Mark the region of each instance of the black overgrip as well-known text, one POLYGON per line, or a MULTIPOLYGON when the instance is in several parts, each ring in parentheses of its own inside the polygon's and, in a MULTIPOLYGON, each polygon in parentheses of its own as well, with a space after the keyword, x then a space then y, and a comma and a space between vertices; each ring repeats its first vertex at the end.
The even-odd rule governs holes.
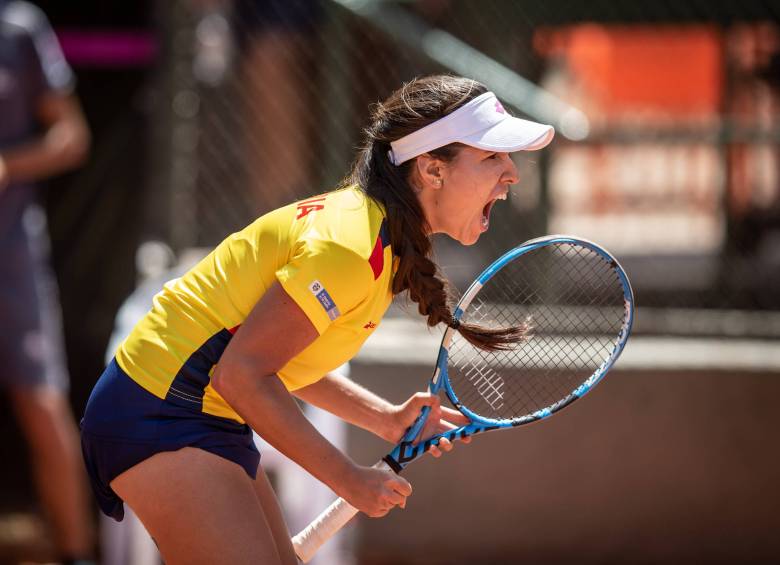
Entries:
POLYGON ((383 461, 397 474, 399 474, 402 472, 403 468, 398 462, 389 455, 383 457, 383 461))

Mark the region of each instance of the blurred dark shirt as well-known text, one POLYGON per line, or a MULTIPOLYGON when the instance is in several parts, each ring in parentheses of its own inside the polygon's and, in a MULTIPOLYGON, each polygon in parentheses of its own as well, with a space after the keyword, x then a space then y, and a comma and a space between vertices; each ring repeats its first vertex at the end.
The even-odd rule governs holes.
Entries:
MULTIPOLYGON (((34 5, 18 0, 0 0, 0 153, 27 142, 42 132, 36 116, 38 103, 41 96, 49 92, 67 94, 73 90, 74 76, 63 55, 55 35, 43 13, 34 5)), ((18 183, 11 184, 0 191, 0 243, 21 238, 22 217, 26 209, 35 199, 34 185, 18 183)))

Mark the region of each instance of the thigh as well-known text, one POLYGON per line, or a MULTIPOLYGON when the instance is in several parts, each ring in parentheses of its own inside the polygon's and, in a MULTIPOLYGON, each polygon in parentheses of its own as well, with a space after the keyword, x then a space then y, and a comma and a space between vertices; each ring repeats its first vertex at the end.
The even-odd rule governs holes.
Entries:
POLYGON ((111 482, 111 487, 134 511, 155 540, 167 565, 208 565, 279 564, 280 560, 269 523, 255 493, 253 482, 239 465, 197 448, 184 448, 177 451, 158 453, 121 474, 111 482))
POLYGON ((261 465, 259 466, 256 479, 254 485, 257 498, 263 508, 266 517, 268 521, 271 532, 275 540, 282 565, 297 565, 298 561, 291 542, 291 537, 275 494, 265 473, 261 465))

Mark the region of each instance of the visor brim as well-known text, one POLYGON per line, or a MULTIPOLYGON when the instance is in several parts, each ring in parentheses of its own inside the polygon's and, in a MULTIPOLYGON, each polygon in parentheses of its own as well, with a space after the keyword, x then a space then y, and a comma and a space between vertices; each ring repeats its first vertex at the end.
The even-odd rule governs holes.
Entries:
POLYGON ((459 139, 461 143, 484 150, 501 152, 530 151, 542 149, 550 143, 554 136, 554 130, 552 126, 514 117, 510 117, 484 130, 459 139))

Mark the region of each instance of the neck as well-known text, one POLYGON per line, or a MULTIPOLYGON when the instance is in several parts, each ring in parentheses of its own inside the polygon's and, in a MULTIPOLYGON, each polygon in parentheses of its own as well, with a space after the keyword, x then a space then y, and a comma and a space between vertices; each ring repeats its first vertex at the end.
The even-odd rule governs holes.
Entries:
POLYGON ((422 209, 429 228, 426 235, 430 235, 434 233, 438 233, 442 231, 441 226, 442 222, 438 214, 439 209, 438 204, 438 192, 429 188, 420 190, 417 193, 418 200, 422 209))

